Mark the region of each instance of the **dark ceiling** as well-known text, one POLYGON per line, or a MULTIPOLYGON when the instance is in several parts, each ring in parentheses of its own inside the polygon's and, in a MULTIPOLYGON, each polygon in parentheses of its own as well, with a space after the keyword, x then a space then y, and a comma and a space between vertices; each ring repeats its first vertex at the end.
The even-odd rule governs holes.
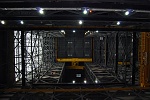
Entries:
MULTIPOLYGON (((24 25, 23 27, 42 26, 66 26, 64 27, 69 26, 75 27, 73 26, 79 26, 78 21, 79 20, 83 20, 83 24, 82 27, 88 26, 87 27, 91 26, 94 28, 95 26, 108 27, 118 27, 116 23, 119 21, 121 22, 120 26, 123 28, 124 27, 136 28, 138 27, 146 29, 149 29, 150 25, 150 0, 99 0, 1 0, 0 3, 0 20, 5 20, 6 22, 5 26, 0 24, 0 28, 3 27, 22 27, 18 21, 23 20, 25 24, 24 25), (86 15, 85 16, 82 12, 84 8, 88 8, 93 12, 86 15), (37 10, 39 7, 44 9, 44 13, 43 15, 39 14, 37 10), (132 11, 131 12, 127 17, 123 14, 128 10, 132 11)), ((54 28, 58 28, 62 29, 60 27, 56 27, 54 28)))

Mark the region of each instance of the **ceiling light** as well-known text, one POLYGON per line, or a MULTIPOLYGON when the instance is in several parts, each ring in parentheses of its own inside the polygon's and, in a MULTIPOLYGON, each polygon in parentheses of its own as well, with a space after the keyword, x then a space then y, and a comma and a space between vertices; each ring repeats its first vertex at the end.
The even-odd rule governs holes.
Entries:
POLYGON ((61 30, 61 33, 66 34, 64 30, 61 30))
POLYGON ((91 13, 92 13, 92 10, 88 11, 91 13))
POLYGON ((19 22, 22 24, 24 24, 24 22, 22 21, 19 22))
POLYGON ((73 34, 74 33, 77 31, 73 30, 73 34))
POLYGON ((40 14, 44 14, 44 9, 42 8, 40 8, 39 11, 40 14))
POLYGON ((128 16, 130 12, 128 10, 127 12, 126 10, 125 15, 128 16))
POLYGON ((98 80, 96 78, 95 83, 98 83, 98 80))
POLYGON ((73 80, 72 82, 74 85, 75 81, 75 80, 73 80))
POLYGON ((118 20, 117 25, 120 25, 120 21, 119 22, 118 20))
POLYGON ((79 20, 79 23, 80 25, 83 24, 82 20, 79 20))
POLYGON ((98 31, 97 29, 96 33, 100 32, 98 31))
POLYGON ((83 11, 83 15, 84 13, 85 15, 88 13, 87 9, 84 9, 83 11))
POLYGON ((87 82, 85 79, 84 81, 85 85, 87 82))
POLYGON ((61 30, 62 33, 66 31, 62 30, 61 30))
POLYGON ((1 23, 2 24, 4 25, 5 23, 6 22, 2 20, 1 23))

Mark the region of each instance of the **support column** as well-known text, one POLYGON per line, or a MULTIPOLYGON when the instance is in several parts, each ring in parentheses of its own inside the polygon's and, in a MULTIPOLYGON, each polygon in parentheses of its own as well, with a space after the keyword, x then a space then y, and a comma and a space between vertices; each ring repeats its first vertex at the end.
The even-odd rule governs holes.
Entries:
POLYGON ((118 48, 119 44, 118 37, 118 33, 116 33, 116 53, 115 58, 116 56, 115 67, 115 74, 118 75, 118 48))
POLYGON ((136 54, 137 50, 137 46, 136 48, 137 43, 136 39, 137 40, 136 36, 136 32, 133 32, 133 52, 132 50, 133 54, 132 66, 133 64, 132 69, 132 85, 135 85, 135 77, 136 63, 136 59, 137 55, 136 57, 137 52, 136 54))
POLYGON ((0 87, 2 86, 9 87, 13 86, 13 85, 15 81, 15 73, 14 58, 14 35, 13 31, 0 31, 0 87))
POLYGON ((107 35, 105 38, 105 66, 107 66, 108 56, 108 39, 107 41, 108 37, 107 35))
POLYGON ((22 63, 22 87, 26 86, 25 85, 25 61, 24 56, 25 58, 24 52, 25 54, 24 49, 25 49, 24 46, 24 31, 21 31, 21 49, 22 63))

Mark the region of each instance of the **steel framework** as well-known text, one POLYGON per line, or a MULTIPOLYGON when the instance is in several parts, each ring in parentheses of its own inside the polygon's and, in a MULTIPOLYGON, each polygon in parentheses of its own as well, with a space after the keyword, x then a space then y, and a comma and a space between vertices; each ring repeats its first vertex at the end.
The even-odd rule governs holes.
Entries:
POLYGON ((88 74, 92 81, 90 82, 94 82, 96 80, 101 83, 109 83, 111 82, 123 83, 127 85, 139 85, 139 79, 138 60, 138 55, 137 57, 138 51, 138 46, 137 48, 138 43, 137 39, 139 39, 139 35, 140 36, 138 32, 126 32, 120 31, 116 32, 116 31, 111 32, 103 31, 98 32, 91 32, 94 34, 90 34, 86 36, 94 36, 94 62, 93 64, 87 63, 86 65, 86 69, 88 74))
MULTIPOLYGON (((27 37, 27 33, 29 38, 24 38, 25 48, 25 64, 26 72, 29 65, 29 71, 25 73, 26 77, 26 83, 33 83, 35 89, 4 89, 0 90, 1 94, 9 93, 11 100, 33 100, 31 99, 39 100, 50 100, 48 99, 55 100, 99 100, 100 98, 104 100, 124 100, 128 99, 133 100, 150 100, 149 92, 149 88, 139 87, 131 87, 128 85, 139 85, 139 72, 137 64, 138 64, 138 59, 136 59, 138 41, 135 40, 140 39, 140 34, 133 32, 113 32, 109 33, 109 32, 102 34, 97 32, 97 37, 94 37, 94 63, 86 63, 85 69, 88 77, 87 84, 55 84, 56 82, 60 82, 61 76, 61 72, 63 72, 63 63, 55 63, 55 60, 49 58, 55 58, 54 52, 56 51, 54 46, 52 46, 55 41, 54 37, 47 33, 43 31, 23 31, 24 37, 27 37), (38 55, 41 54, 41 59, 39 55, 39 63, 35 56, 38 55), (41 65, 41 67, 36 68, 36 63, 41 65), (57 78, 55 73, 59 70, 57 74, 60 78, 57 78), (36 72, 38 68, 41 71, 36 72), (35 45, 37 40, 39 43, 35 45), (12 93, 17 92, 16 95, 12 93), (47 51, 51 49, 53 51, 47 51), (52 72, 54 76, 51 75, 52 72), (29 63, 28 65, 27 60, 29 63)), ((21 62, 21 56, 22 58, 21 51, 21 31, 15 31, 15 55, 16 75, 17 80, 21 79, 21 69, 22 71, 21 62)), ((138 57, 142 59, 144 58, 138 57)))
POLYGON ((21 36, 23 33, 24 39, 24 46, 23 50, 24 50, 25 69, 25 79, 26 83, 29 83, 29 85, 39 83, 55 83, 59 82, 59 79, 61 75, 61 72, 63 68, 64 64, 62 63, 56 63, 55 60, 55 38, 51 33, 50 31, 14 31, 14 35, 15 55, 15 68, 16 74, 15 72, 16 82, 21 82, 22 76, 22 61, 21 42, 21 36))

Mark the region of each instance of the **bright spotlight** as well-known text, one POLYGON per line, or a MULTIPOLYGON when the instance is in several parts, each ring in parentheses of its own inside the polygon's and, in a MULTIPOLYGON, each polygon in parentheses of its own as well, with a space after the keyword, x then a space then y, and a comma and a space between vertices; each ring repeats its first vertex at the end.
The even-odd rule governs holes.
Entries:
POLYGON ((81 25, 83 23, 82 20, 79 20, 79 24, 81 25))
POLYGON ((84 81, 85 85, 87 82, 85 79, 84 81))
POLYGON ((96 78, 95 83, 98 83, 98 80, 96 78))
POLYGON ((40 8, 39 11, 40 14, 44 14, 44 9, 42 8, 40 8))
POLYGON ((64 30, 61 30, 61 33, 66 34, 64 30))
POLYGON ((22 24, 24 24, 24 22, 22 21, 19 22, 22 24))
POLYGON ((130 12, 128 10, 127 12, 126 10, 125 15, 128 16, 130 12))
POLYGON ((84 9, 83 11, 83 15, 84 13, 85 15, 88 13, 87 9, 84 9))
POLYGON ((61 30, 62 33, 66 31, 62 30, 61 30))
POLYGON ((96 33, 100 32, 98 31, 97 29, 96 33))
POLYGON ((2 24, 4 25, 5 23, 6 22, 2 20, 1 23, 2 24))
POLYGON ((74 33, 77 31, 73 30, 73 34, 74 33))
POLYGON ((119 22, 118 20, 117 25, 120 25, 120 21, 119 22))
POLYGON ((72 82, 74 85, 75 81, 75 80, 73 80, 72 82))

